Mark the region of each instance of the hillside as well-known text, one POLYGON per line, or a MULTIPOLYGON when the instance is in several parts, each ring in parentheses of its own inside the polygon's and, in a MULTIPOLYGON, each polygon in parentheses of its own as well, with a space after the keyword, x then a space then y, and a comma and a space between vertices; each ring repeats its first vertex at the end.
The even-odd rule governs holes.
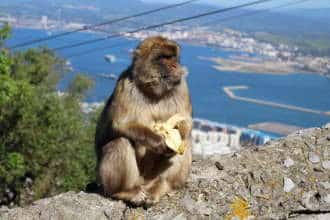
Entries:
POLYGON ((214 155, 208 158, 194 158, 191 176, 184 189, 163 198, 159 204, 148 209, 130 207, 119 201, 114 201, 95 194, 69 192, 34 202, 31 207, 8 209, 4 207, 0 209, 0 219, 7 219, 151 219, 222 219, 226 217, 230 219, 244 218, 248 216, 260 219, 330 219, 330 123, 321 128, 316 128, 300 131, 283 139, 272 142, 260 148, 246 149, 241 152, 224 156, 214 155))

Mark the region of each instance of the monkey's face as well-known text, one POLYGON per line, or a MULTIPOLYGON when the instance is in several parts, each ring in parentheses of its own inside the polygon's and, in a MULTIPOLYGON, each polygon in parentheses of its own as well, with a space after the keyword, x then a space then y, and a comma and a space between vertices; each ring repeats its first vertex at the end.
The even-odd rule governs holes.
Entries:
POLYGON ((134 59, 134 74, 140 88, 146 93, 157 98, 162 96, 173 89, 180 84, 183 76, 185 75, 186 71, 180 64, 180 60, 179 53, 180 49, 178 45, 174 42, 161 37, 157 37, 153 38, 149 38, 142 42, 136 51, 134 59))
POLYGON ((180 83, 182 77, 184 73, 183 69, 180 64, 179 56, 177 53, 173 52, 173 53, 159 50, 161 51, 154 52, 156 53, 153 59, 159 72, 160 79, 166 83, 171 85, 172 84, 174 85, 180 83))

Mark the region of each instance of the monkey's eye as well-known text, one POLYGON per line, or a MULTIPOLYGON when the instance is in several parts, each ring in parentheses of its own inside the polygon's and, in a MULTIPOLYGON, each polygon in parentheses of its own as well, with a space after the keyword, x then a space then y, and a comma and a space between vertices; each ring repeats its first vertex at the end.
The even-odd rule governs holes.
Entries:
POLYGON ((162 54, 164 55, 160 55, 156 58, 159 60, 169 60, 175 57, 171 55, 166 55, 162 54))

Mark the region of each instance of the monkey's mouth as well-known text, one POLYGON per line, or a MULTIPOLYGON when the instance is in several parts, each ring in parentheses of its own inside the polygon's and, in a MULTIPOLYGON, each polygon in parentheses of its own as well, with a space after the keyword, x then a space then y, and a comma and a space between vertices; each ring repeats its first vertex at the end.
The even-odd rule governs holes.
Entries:
POLYGON ((177 69, 173 70, 165 71, 161 73, 161 76, 163 80, 175 83, 180 82, 181 78, 185 76, 187 73, 187 69, 183 67, 178 67, 177 69))
POLYGON ((181 79, 181 75, 171 74, 164 74, 166 75, 162 75, 162 79, 167 82, 170 82, 174 84, 178 84, 179 83, 181 79))

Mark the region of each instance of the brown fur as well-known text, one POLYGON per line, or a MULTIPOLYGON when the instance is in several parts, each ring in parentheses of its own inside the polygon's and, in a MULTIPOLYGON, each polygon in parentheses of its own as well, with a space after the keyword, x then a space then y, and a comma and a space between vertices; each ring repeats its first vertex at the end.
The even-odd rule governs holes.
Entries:
POLYGON ((95 138, 98 161, 98 178, 103 187, 105 194, 120 199, 139 205, 153 204, 159 200, 161 196, 175 188, 183 186, 188 176, 191 164, 191 148, 190 140, 192 125, 191 115, 192 111, 188 89, 179 61, 179 48, 176 43, 161 37, 155 37, 147 39, 140 44, 135 52, 132 64, 121 76, 112 95, 107 102, 99 121, 95 138), (166 147, 163 137, 153 132, 149 126, 158 121, 165 121, 177 113, 185 115, 188 119, 177 126, 186 144, 187 148, 184 155, 176 155, 166 147))

